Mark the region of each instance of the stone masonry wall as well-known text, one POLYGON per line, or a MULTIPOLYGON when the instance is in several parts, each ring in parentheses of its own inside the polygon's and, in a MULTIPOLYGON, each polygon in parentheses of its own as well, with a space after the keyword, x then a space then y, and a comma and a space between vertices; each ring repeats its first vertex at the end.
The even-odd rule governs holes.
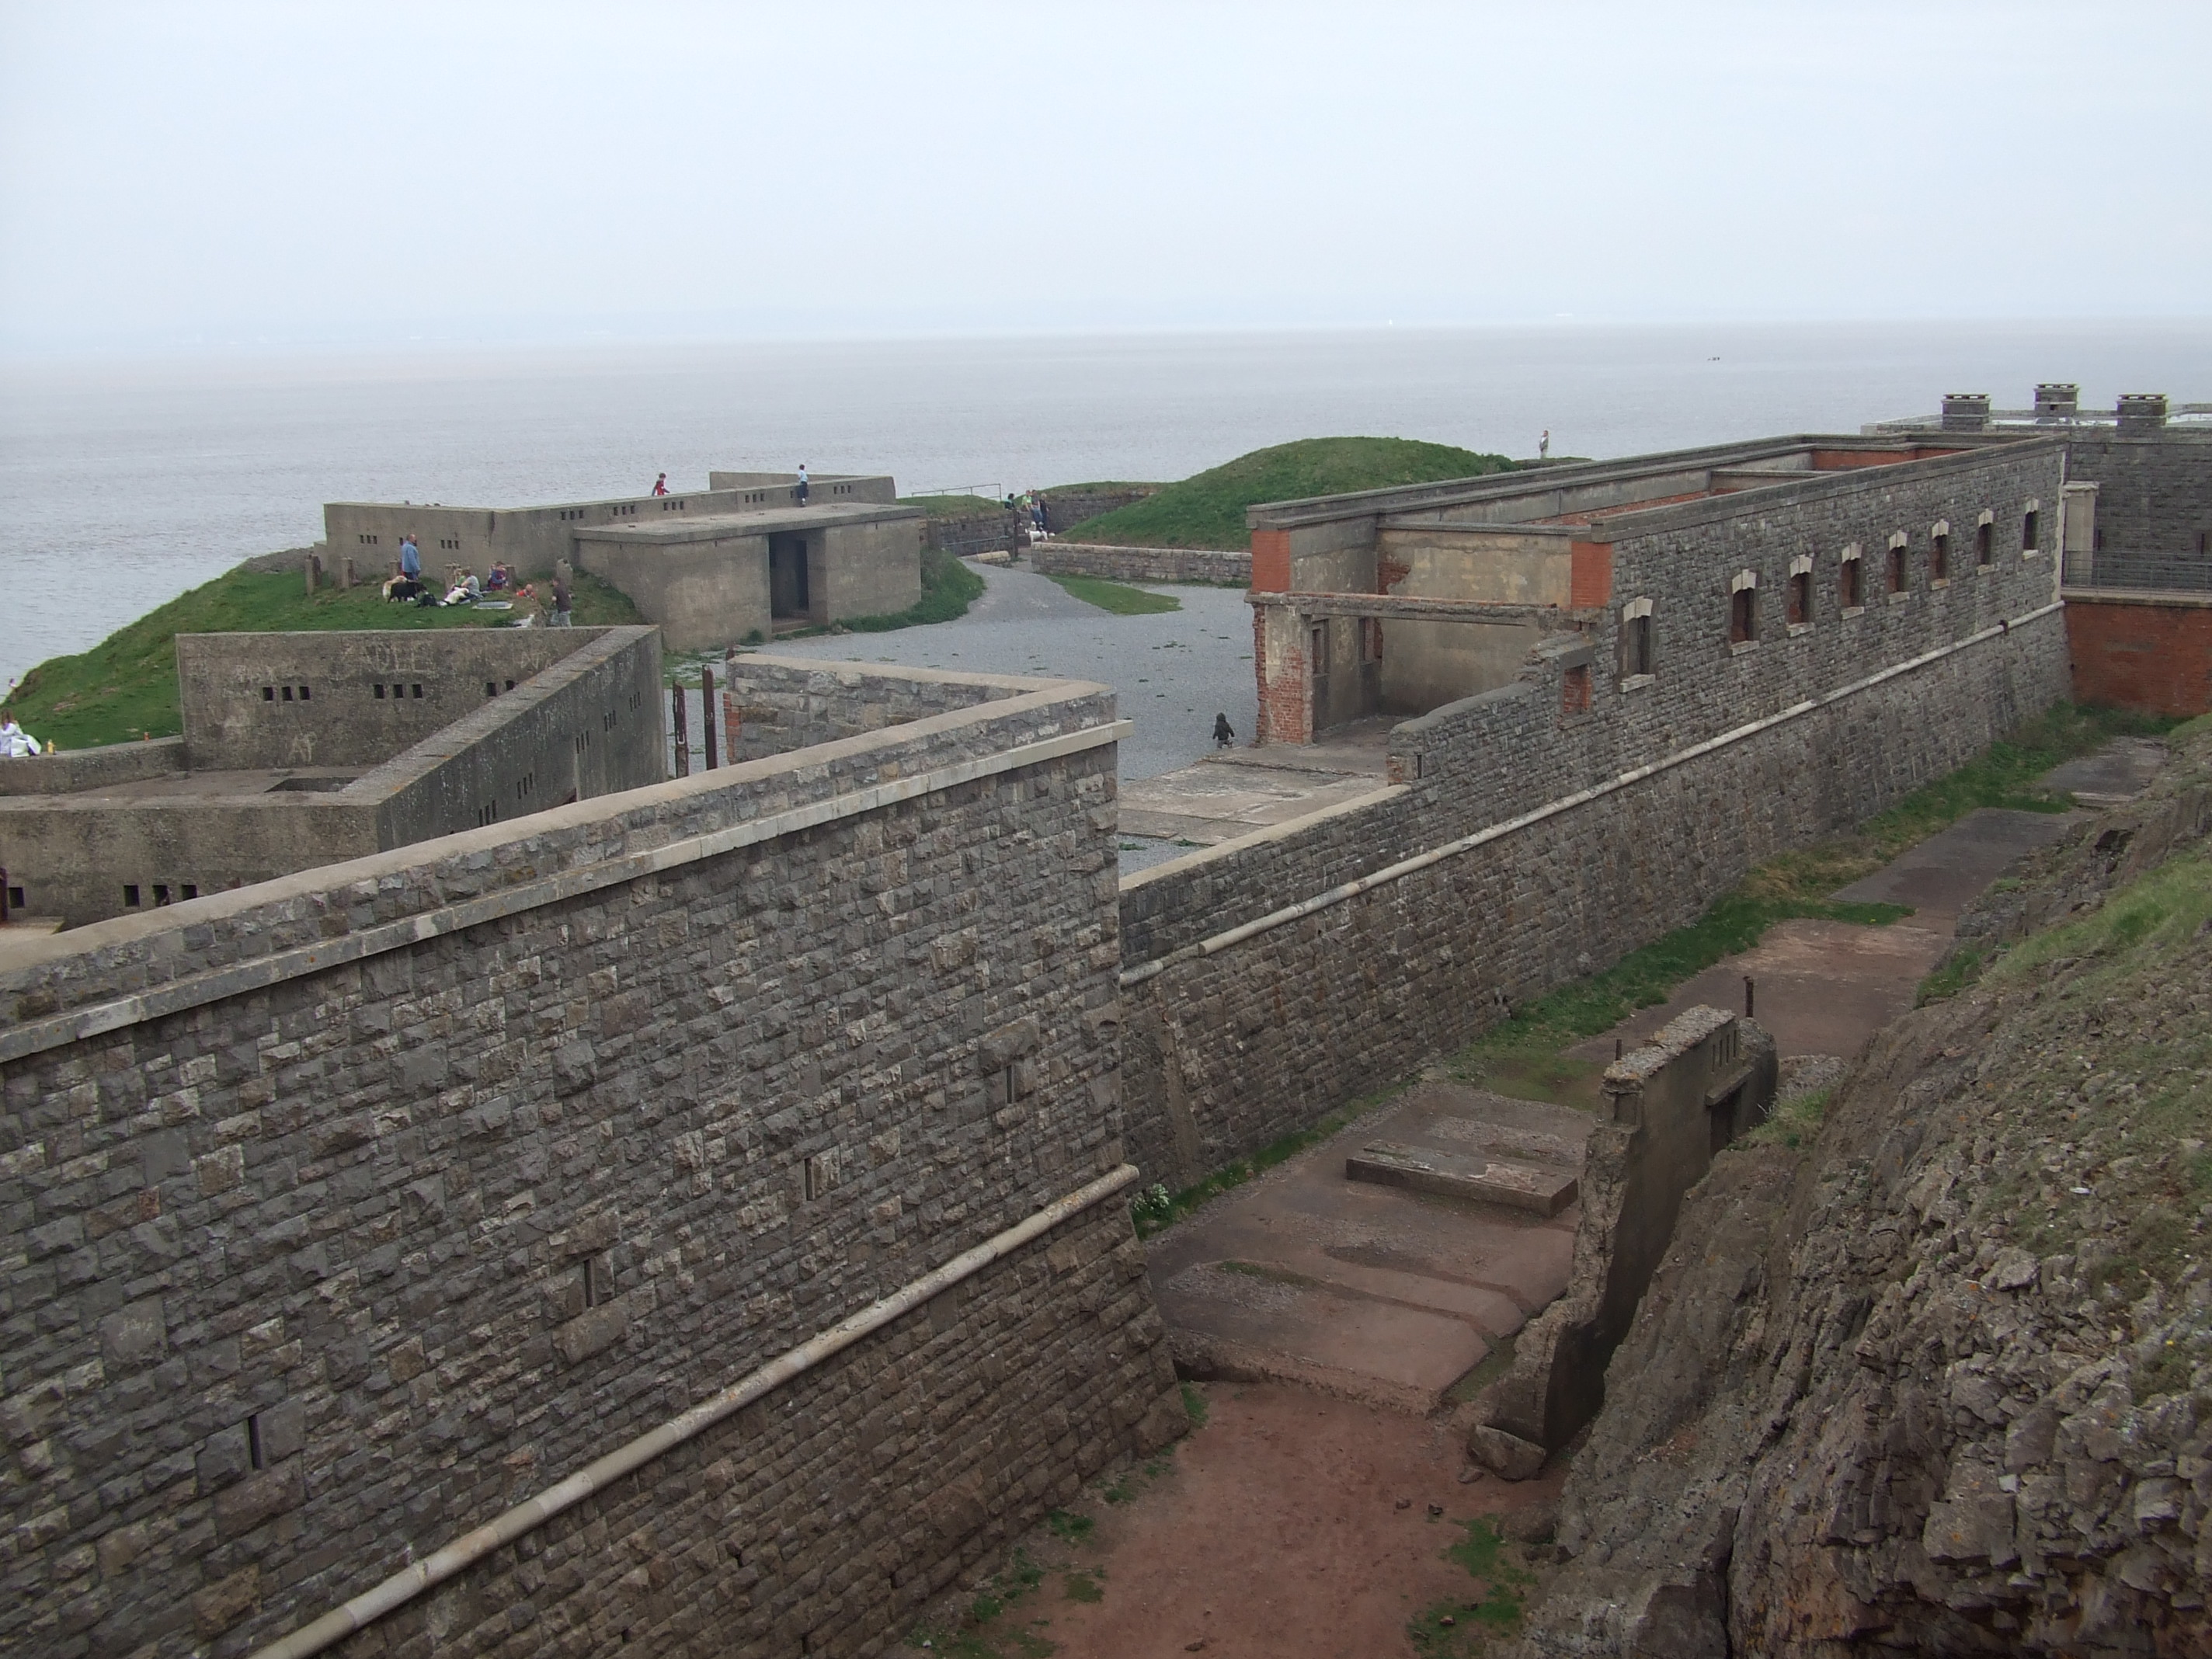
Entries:
POLYGON ((957 515, 931 515, 924 524, 924 546, 962 557, 988 551, 1018 552, 1027 545, 1029 532, 1028 516, 1014 509, 1001 508, 990 511, 957 515))
POLYGON ((886 673, 849 662, 731 652, 726 660, 723 700, 726 754, 731 762, 751 760, 870 732, 1033 689, 1035 682, 1015 678, 903 668, 886 673))
POLYGON ((1158 493, 1158 484, 1134 484, 1120 488, 1075 490, 1045 490, 1048 532, 1054 534, 1076 529, 1092 520, 1158 493))
POLYGON ((2206 556, 2198 537, 2212 534, 2212 431, 2170 430, 2154 435, 2123 438, 2112 432, 2081 430, 2069 433, 2067 441, 2069 477, 2097 483, 2096 524, 2100 552, 2111 555, 2193 559, 2206 556))
POLYGON ((1054 540, 1032 545, 1028 551, 1029 564, 1040 574, 1090 575, 1125 581, 1191 582, 1248 585, 1251 577, 1250 553, 1229 550, 1109 546, 1054 540))
POLYGON ((0 798, 46 794, 64 794, 133 782, 185 770, 185 740, 179 736, 29 757, 0 764, 0 798))
MULTIPOLYGON (((1123 891, 1124 965, 1132 967, 1442 842, 1451 841, 2052 603, 2059 465, 2052 447, 2022 454, 1990 451, 1915 479, 1868 473, 1819 475, 1799 498, 1717 518, 1711 502, 1674 511, 1653 531, 1614 544, 1611 603, 1589 615, 1586 629, 1533 654, 1522 680, 1400 724, 1391 733, 1390 775, 1407 789, 1358 814, 1331 814, 1140 872, 1123 891), (1650 597, 1656 675, 1628 688, 1618 672, 1621 606, 1650 597), (1763 610, 1759 641, 1736 647, 1729 641, 1729 583, 1744 568, 1757 574, 1763 610), (1813 562, 1814 623, 1800 632, 1787 629, 1783 609, 1793 559, 1813 562), (1594 692, 1586 714, 1567 714, 1560 693, 1561 651, 1586 650, 1594 692), (1868 605, 1845 617, 1837 603, 1841 550, 1857 544, 1868 605), (1894 603, 1881 589, 1889 536, 1908 536, 1908 588, 1894 603), (1973 564, 1972 526, 1984 507, 1996 514, 1996 558, 1985 569, 1973 564), (1940 583, 1930 574, 1930 528, 1939 520, 1952 525, 1951 578, 1940 583), (2020 510, 2029 499, 2040 499, 2043 551, 2027 558, 2019 548, 2020 510)), ((1973 708, 1946 710, 1945 721, 1977 738, 1964 750, 1941 731, 1903 751, 1905 775, 1924 782, 1917 760, 1947 754, 1954 766, 1997 735, 1973 708)), ((2063 693, 2063 647, 2049 634, 2054 653, 2045 702, 2063 693)), ((1821 834, 1880 809, 1843 801, 1821 834)))
MULTIPOLYGON (((1131 1154, 1147 1180, 1186 1181, 1254 1150, 1480 1032, 1512 1005, 1595 969, 1696 916, 1755 862, 1862 819, 1966 759, 2064 694, 2062 618, 2054 613, 1893 680, 1564 810, 1483 845, 1212 954, 1180 953, 1125 992, 1123 1096, 1131 1154), (1195 1160, 1179 1155, 1178 1142, 1200 1149, 1195 1160)), ((1276 908, 1312 896, 1319 889, 1282 888, 1276 908)))
MULTIPOLYGON (((0 1499, 14 1547, 0 1573, 0 1645, 43 1653, 240 1654, 310 1618, 1121 1162, 1115 1004, 1114 746, 1087 735, 1112 718, 1103 689, 1062 684, 776 762, 736 767, 57 936, 0 980, 0 1258, 9 1262, 1 1418, 15 1463, 0 1499), (762 817, 798 806, 811 823, 779 831, 762 817)), ((1170 1376, 1120 1204, 1109 1200, 903 1322, 352 1641, 352 1652, 615 1651, 627 1633, 663 1652, 878 1652, 914 1602, 1109 1456, 1172 1431, 1170 1376)))

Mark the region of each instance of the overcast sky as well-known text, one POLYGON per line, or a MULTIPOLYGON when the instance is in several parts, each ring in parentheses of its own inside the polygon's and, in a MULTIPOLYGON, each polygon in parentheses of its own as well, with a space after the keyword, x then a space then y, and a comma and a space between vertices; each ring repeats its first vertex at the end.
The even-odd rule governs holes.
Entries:
POLYGON ((2134 3, 1511 4, 842 5, 160 4, 0 1, 0 350, 144 349, 215 343, 849 335, 1044 329, 1544 320, 2201 315, 2212 309, 2211 6, 2134 3))

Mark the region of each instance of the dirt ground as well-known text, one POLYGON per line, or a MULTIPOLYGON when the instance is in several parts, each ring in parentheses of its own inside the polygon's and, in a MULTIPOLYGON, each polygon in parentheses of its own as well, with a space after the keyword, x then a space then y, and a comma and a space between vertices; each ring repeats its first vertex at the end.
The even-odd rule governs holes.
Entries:
POLYGON ((1201 1651, 1215 1659, 1375 1659, 1475 1650, 1464 1607, 1486 1589, 1444 1553, 1468 1535, 1455 1522, 1555 1501, 1563 1470, 1516 1486, 1491 1478, 1463 1485, 1461 1440, 1445 1424, 1319 1395, 1291 1385, 1196 1384, 1207 1419, 1170 1454, 1098 1486, 1029 1538, 990 1583, 964 1589, 931 1609, 902 1659, 951 1654, 960 1659, 1150 1659, 1201 1651), (1407 1634, 1408 1620, 1447 1601, 1462 1604, 1453 1638, 1418 1650, 1407 1634), (979 1600, 1001 1609, 981 1625, 972 1618, 979 1600))

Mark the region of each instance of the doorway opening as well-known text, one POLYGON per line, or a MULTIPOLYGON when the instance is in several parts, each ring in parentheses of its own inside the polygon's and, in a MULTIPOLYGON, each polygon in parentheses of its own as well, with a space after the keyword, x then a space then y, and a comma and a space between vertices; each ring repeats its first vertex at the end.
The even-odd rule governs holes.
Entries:
POLYGON ((780 532, 769 536, 769 550, 771 617, 775 621, 803 622, 812 619, 806 538, 803 532, 780 532))

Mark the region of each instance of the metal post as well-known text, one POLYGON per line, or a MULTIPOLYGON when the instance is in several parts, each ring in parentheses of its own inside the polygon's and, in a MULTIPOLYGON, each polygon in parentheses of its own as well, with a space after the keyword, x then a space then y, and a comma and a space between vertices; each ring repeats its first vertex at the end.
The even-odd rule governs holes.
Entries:
POLYGON ((687 702, 684 689, 679 684, 672 688, 675 764, 675 775, 680 778, 690 775, 690 751, 687 725, 687 702))
POLYGON ((720 764, 714 714, 714 679, 710 667, 702 667, 702 720, 706 769, 716 769, 720 764))
POLYGON ((1745 975, 1743 980, 1744 990, 1744 1016, 1747 1018, 1753 1018, 1754 1013, 1754 982, 1752 976, 1745 975))

